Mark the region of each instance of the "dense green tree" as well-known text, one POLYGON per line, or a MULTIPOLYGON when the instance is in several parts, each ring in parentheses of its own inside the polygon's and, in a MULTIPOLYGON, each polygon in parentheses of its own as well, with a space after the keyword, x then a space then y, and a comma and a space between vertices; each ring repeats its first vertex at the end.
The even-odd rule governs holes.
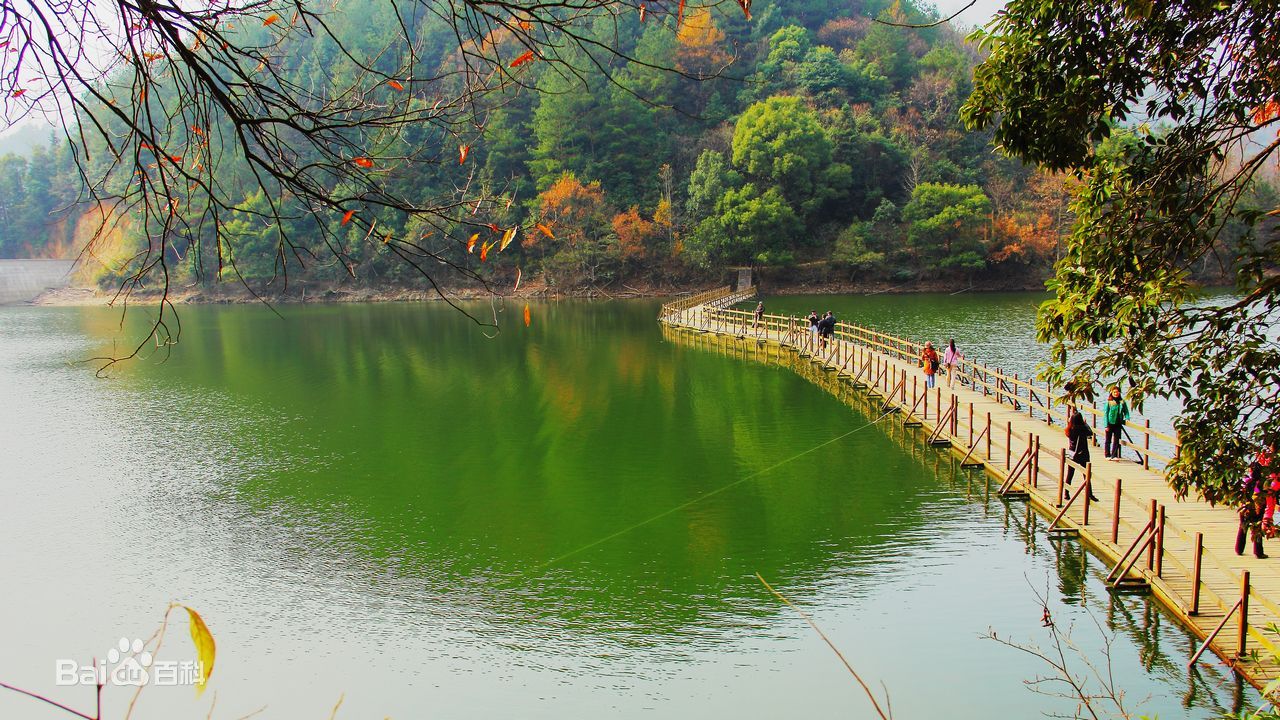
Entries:
POLYGON ((1013 0, 979 37, 990 55, 975 75, 975 89, 962 114, 972 127, 993 127, 996 142, 1009 153, 1052 170, 1073 170, 1084 182, 1073 208, 1078 218, 1050 286, 1055 296, 1042 307, 1038 323, 1040 339, 1050 343, 1052 361, 1044 374, 1054 384, 1088 397, 1097 383, 1123 378, 1127 396, 1137 405, 1150 395, 1176 397, 1184 408, 1174 421, 1182 446, 1167 476, 1178 493, 1198 492, 1212 502, 1243 503, 1240 475, 1259 448, 1280 444, 1280 346, 1274 341, 1280 304, 1280 237, 1263 215, 1278 210, 1239 202, 1254 187, 1257 170, 1272 161, 1278 148, 1277 60, 1280 56, 1280 5, 1269 0, 1216 3, 1182 0, 1167 3, 1013 0), (1218 251, 1228 228, 1235 228, 1233 246, 1236 297, 1202 303, 1190 270, 1218 251), (1098 145, 1132 117, 1149 122, 1133 129, 1136 142, 1098 145))
POLYGON ((733 141, 733 163, 749 180, 777 188, 780 194, 795 210, 798 216, 811 218, 828 202, 842 199, 850 183, 851 172, 848 165, 832 161, 832 145, 813 111, 804 106, 800 98, 777 96, 752 106, 743 113, 736 126, 733 141))
POLYGON ((985 252, 981 240, 981 229, 990 211, 990 202, 980 187, 927 183, 921 183, 914 189, 910 201, 902 208, 902 219, 909 224, 908 243, 921 258, 926 268, 941 270, 953 269, 976 270, 983 268, 985 252))

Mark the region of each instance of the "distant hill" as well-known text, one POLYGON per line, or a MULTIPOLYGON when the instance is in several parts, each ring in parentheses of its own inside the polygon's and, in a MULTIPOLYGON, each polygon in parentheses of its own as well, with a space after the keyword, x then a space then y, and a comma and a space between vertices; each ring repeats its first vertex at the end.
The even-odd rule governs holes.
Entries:
POLYGON ((42 120, 33 118, 19 123, 0 132, 0 156, 11 154, 29 158, 36 145, 48 147, 51 135, 55 132, 55 128, 42 120))

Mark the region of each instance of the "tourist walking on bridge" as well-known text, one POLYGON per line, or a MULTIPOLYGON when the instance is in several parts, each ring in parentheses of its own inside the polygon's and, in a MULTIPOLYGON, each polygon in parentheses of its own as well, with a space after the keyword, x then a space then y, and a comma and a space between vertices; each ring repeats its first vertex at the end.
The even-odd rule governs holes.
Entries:
POLYGON ((1119 460, 1121 456, 1121 438, 1125 422, 1129 419, 1130 414, 1128 406, 1122 398, 1119 386, 1113 385, 1110 389, 1108 398, 1104 413, 1105 426, 1104 443, 1104 455, 1109 460, 1119 460))
POLYGON ((764 311, 764 306, 763 301, 759 301, 754 311, 754 316, 752 329, 756 330, 761 322, 764 311))
POLYGON ((1277 491, 1280 491, 1280 471, 1274 459, 1274 447, 1269 447, 1258 453, 1244 477, 1244 491, 1246 499, 1239 509, 1240 520, 1235 547, 1236 555, 1243 555, 1247 534, 1252 534, 1253 553, 1256 558, 1263 559, 1267 557, 1263 550, 1263 537, 1274 535, 1273 517, 1275 512, 1277 491))
MULTIPOLYGON (((1065 431, 1068 441, 1068 453, 1073 464, 1068 464, 1065 481, 1067 485, 1071 485, 1076 468, 1075 465, 1084 466, 1088 465, 1091 459, 1089 447, 1095 436, 1093 430, 1084 419, 1078 409, 1072 408, 1070 418, 1065 431)), ((1091 487, 1089 489, 1089 499, 1094 502, 1098 499, 1094 494, 1091 487)))
POLYGON ((945 365, 948 382, 948 388, 953 386, 956 373, 956 368, 963 356, 957 349, 955 343, 954 339, 949 339, 947 348, 944 350, 943 363, 945 365))
POLYGON ((816 351, 818 342, 820 318, 815 310, 812 310, 808 316, 809 328, 811 340, 811 350, 816 351))
POLYGON ((940 363, 939 357, 931 342, 927 341, 921 354, 920 360, 920 364, 924 371, 926 379, 926 389, 934 388, 936 383, 936 376, 940 363))
POLYGON ((826 350, 833 336, 836 320, 832 312, 828 310, 820 321, 818 327, 821 345, 822 350, 826 350))

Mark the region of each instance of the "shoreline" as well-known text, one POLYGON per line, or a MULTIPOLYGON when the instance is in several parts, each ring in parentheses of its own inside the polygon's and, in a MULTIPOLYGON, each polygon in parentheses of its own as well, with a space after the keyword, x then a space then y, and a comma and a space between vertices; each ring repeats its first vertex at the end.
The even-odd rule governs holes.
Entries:
MULTIPOLYGON (((168 301, 176 305, 247 304, 266 302, 270 304, 328 304, 406 302, 441 302, 447 298, 433 289, 391 288, 346 288, 339 286, 304 288, 286 293, 263 293, 255 296, 242 286, 229 285, 210 288, 170 289, 168 301)), ((886 281, 800 282, 780 283, 765 277, 755 284, 765 294, 775 296, 818 295, 850 295, 1018 292, 1045 292, 1044 281, 1015 282, 978 286, 953 281, 929 280, 894 283, 886 281)), ((468 301, 495 298, 528 300, 665 298, 696 293, 725 284, 713 282, 669 285, 641 283, 563 290, 531 282, 515 292, 477 288, 446 289, 448 301, 468 301)), ((46 290, 33 299, 17 305, 52 307, 109 306, 125 302, 126 295, 87 287, 65 287, 46 290)), ((159 292, 135 291, 127 296, 127 304, 149 306, 158 305, 163 296, 159 292)))

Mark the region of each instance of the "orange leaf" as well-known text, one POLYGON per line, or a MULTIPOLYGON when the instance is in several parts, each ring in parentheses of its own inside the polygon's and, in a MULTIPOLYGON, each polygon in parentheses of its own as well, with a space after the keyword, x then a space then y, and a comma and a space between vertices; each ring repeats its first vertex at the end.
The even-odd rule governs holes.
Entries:
POLYGON ((645 4, 641 3, 639 7, 639 18, 642 23, 645 21, 646 15, 647 10, 645 4))
POLYGON ((273 13, 263 21, 263 25, 266 26, 270 25, 280 20, 280 15, 273 13))
POLYGON ((474 233, 469 239, 467 243, 467 251, 470 255, 473 251, 479 236, 479 233, 474 233))
POLYGON ((356 157, 351 161, 355 164, 360 167, 368 169, 368 168, 372 168, 374 164, 373 161, 365 157, 356 157))
POLYGON ((469 154, 469 145, 463 144, 459 146, 459 165, 464 164, 469 154))
POLYGON ((387 84, 392 88, 398 91, 403 91, 404 87, 401 83, 394 79, 390 79, 387 84))
POLYGON ((503 251, 511 243, 515 236, 519 226, 513 226, 504 233, 499 246, 499 252, 503 251))
POLYGON ((530 22, 522 20, 518 22, 518 26, 523 30, 527 31, 531 30, 532 26, 530 22))
POLYGON ((20 97, 26 93, 26 89, 17 89, 12 93, 12 97, 20 97))
POLYGON ((511 68, 516 68, 529 62, 534 59, 534 54, 532 50, 529 50, 524 53, 511 62, 509 66, 511 68))
POLYGON ((487 242, 482 245, 480 254, 480 258, 481 262, 485 262, 487 259, 487 255, 492 243, 487 242))
POLYGON ((198 126, 191 126, 192 132, 197 135, 204 135, 204 132, 202 128, 198 126))
POLYGON ((347 225, 355 214, 355 210, 346 211, 341 220, 341 225, 347 225))
POLYGON ((549 238, 554 239, 554 235, 552 231, 547 225, 540 223, 536 224, 536 228, 549 238))
POLYGON ((526 327, 529 327, 531 323, 531 315, 529 305, 525 304, 523 313, 523 317, 526 327))
POLYGON ((680 0, 678 8, 677 23, 677 29, 679 29, 682 23, 686 0, 680 0))
POLYGON ((172 162, 177 163, 181 163, 183 159, 183 156, 170 155, 169 158, 172 162))

